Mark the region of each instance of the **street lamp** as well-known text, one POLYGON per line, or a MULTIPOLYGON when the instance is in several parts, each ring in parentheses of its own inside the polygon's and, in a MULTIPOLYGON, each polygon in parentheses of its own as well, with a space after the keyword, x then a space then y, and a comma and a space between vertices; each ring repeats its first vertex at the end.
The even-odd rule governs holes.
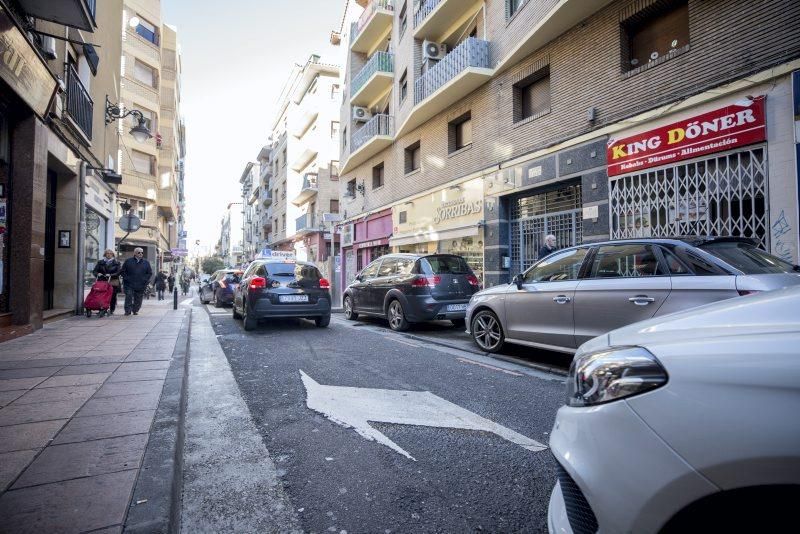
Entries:
POLYGON ((144 142, 153 137, 152 136, 142 112, 136 109, 131 109, 123 112, 118 104, 113 104, 106 96, 105 123, 109 124, 115 120, 124 118, 130 115, 136 117, 138 124, 132 128, 129 132, 137 142, 144 142))

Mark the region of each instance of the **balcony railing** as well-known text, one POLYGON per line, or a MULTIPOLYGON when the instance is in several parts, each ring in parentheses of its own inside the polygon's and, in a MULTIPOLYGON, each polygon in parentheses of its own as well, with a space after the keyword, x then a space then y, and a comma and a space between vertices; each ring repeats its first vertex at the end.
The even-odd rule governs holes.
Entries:
POLYGON ((89 140, 92 139, 93 108, 93 101, 83 84, 79 78, 77 73, 71 65, 67 65, 67 111, 89 140))
POLYGON ((353 78, 351 82, 351 96, 356 95, 372 76, 379 72, 390 73, 394 73, 394 55, 390 53, 381 51, 374 54, 363 68, 353 78))
POLYGON ((394 124, 393 117, 385 114, 377 114, 371 119, 360 129, 352 135, 352 152, 356 151, 372 138, 379 136, 393 136, 394 132, 394 124))
POLYGON ((272 204, 273 198, 272 191, 267 188, 262 188, 260 198, 264 207, 268 207, 272 204))
POLYGON ((358 20, 351 25, 350 38, 351 43, 355 42, 360 34, 378 9, 392 11, 394 10, 393 0, 372 0, 362 13, 358 20))
POLYGON ((297 196, 292 200, 293 204, 299 206, 307 202, 311 198, 318 193, 318 175, 315 173, 305 173, 301 190, 297 196))
POLYGON ((296 219, 295 228, 296 232, 312 231, 316 230, 315 218, 313 213, 307 213, 302 215, 296 219))
POLYGON ((472 37, 469 37, 424 74, 415 81, 415 105, 427 98, 436 91, 469 67, 484 68, 490 68, 490 57, 489 42, 472 37))
POLYGON ((414 19, 413 23, 415 28, 419 26, 428 16, 429 14, 435 10, 442 0, 417 0, 415 7, 414 19))

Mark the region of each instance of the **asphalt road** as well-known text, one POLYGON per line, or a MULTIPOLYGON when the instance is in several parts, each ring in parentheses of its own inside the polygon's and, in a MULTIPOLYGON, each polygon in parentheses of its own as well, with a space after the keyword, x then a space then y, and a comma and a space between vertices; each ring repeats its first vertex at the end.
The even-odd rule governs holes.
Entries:
MULTIPOLYGON (((533 440, 546 444, 556 411, 563 402, 564 386, 559 376, 400 335, 368 323, 351 323, 336 315, 328 328, 318 328, 308 320, 275 320, 247 334, 227 309, 205 307, 239 388, 304 531, 310 532, 465 532, 470 531, 545 532, 547 503, 555 478, 555 463, 547 449, 535 453, 492 432, 375 422, 370 425, 414 458, 410 459, 386 445, 369 440, 308 407, 301 372, 323 386, 346 386, 351 394, 363 394, 370 399, 381 398, 375 389, 433 393, 435 402, 447 401, 533 440)), ((408 404, 390 408, 414 414, 416 396, 410 394, 408 404)))

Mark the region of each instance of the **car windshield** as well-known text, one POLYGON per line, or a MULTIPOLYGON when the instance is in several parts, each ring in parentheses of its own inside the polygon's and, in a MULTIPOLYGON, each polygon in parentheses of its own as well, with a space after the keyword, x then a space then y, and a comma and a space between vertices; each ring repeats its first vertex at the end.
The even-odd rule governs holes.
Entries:
POLYGON ((749 243, 743 242, 711 242, 698 247, 703 250, 721 259, 735 268, 748 275, 763 274, 790 273, 796 272, 793 265, 756 247, 749 243))
POLYGON ((442 255, 440 256, 429 256, 421 259, 424 271, 429 273, 438 275, 445 274, 470 274, 471 272, 467 263, 461 256, 442 255))

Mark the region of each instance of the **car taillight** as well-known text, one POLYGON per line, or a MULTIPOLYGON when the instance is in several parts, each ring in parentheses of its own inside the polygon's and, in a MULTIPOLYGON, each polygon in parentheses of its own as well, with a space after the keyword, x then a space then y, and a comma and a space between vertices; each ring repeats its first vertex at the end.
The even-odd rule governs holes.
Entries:
POLYGON ((329 289, 330 287, 330 283, 327 279, 323 278, 321 278, 319 282, 320 288, 323 289, 329 289))
POLYGON ((437 285, 441 282, 441 278, 438 274, 433 276, 418 276, 412 279, 411 283, 412 287, 433 287, 437 285))
POLYGON ((466 279, 470 285, 477 287, 479 286, 479 281, 477 277, 473 275, 467 275, 466 279))
POLYGON ((249 286, 250 289, 254 289, 265 288, 266 286, 266 279, 262 277, 255 277, 251 279, 249 286))
POLYGON ((738 290, 738 294, 741 296, 744 296, 751 295, 759 293, 759 291, 751 290, 738 290))

